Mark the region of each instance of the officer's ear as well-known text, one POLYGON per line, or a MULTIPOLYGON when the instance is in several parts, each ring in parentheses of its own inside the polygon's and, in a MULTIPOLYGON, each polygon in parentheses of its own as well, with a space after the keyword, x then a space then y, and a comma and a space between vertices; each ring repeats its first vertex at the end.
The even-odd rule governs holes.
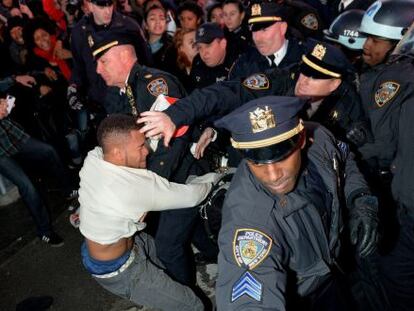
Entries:
POLYGON ((335 79, 330 79, 330 82, 328 88, 329 86, 329 92, 331 93, 335 91, 339 86, 341 84, 342 80, 337 78, 333 78, 335 79))
POLYGON ((243 21, 245 16, 245 12, 243 11, 241 14, 241 20, 243 21))
POLYGON ((227 45, 227 40, 224 38, 223 37, 220 41, 220 46, 224 49, 226 49, 227 45))
POLYGON ((285 37, 287 31, 288 25, 286 22, 280 22, 280 29, 281 35, 285 37))

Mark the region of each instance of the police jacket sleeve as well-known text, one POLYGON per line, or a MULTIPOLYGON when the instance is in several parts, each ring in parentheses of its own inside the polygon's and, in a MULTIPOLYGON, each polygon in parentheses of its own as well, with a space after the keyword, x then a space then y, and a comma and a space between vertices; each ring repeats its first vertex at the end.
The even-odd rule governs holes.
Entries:
POLYGON ((241 98, 242 87, 240 82, 236 80, 232 81, 226 81, 215 84, 202 89, 196 89, 188 96, 180 100, 174 105, 167 109, 166 112, 177 127, 182 125, 194 123, 196 120, 200 120, 213 115, 223 115, 237 108, 241 103, 241 98))
POLYGON ((259 200, 264 198, 252 187, 245 184, 249 182, 249 176, 239 176, 237 171, 226 197, 223 209, 223 219, 218 241, 220 251, 218 261, 218 277, 216 285, 216 292, 217 310, 221 311, 242 310, 285 310, 285 297, 287 277, 285 266, 282 262, 286 261, 288 248, 283 240, 283 235, 280 229, 276 226, 271 214, 273 204, 269 205, 265 202, 259 200), (258 212, 257 208, 261 208, 265 205, 270 208, 258 212), (251 198, 258 198, 259 203, 251 198))
POLYGON ((81 38, 81 34, 78 28, 74 28, 71 35, 71 42, 72 62, 73 66, 70 80, 70 84, 75 85, 78 89, 84 85, 84 79, 86 78, 85 65, 81 53, 81 48, 80 46, 83 41, 83 38, 81 38))

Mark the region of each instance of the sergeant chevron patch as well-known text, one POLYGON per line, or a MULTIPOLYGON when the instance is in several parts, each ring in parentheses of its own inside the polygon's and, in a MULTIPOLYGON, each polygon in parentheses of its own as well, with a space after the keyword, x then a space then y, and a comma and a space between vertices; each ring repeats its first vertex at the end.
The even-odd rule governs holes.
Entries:
POLYGON ((235 301, 244 295, 246 295, 251 298, 257 301, 261 301, 262 295, 262 284, 258 281, 247 271, 242 276, 233 286, 232 291, 231 303, 235 301))
POLYGON ((382 83, 377 90, 375 94, 375 101, 378 107, 382 107, 394 97, 398 92, 400 88, 400 84, 397 83, 392 81, 388 81, 383 83, 382 83))
POLYGON ((255 74, 248 77, 243 81, 243 85, 249 89, 258 90, 268 89, 269 87, 269 81, 266 75, 262 74, 255 74))
POLYGON ((268 255, 272 246, 272 240, 269 236, 262 232, 258 230, 252 229, 239 229, 236 230, 233 242, 233 252, 237 263, 240 267, 244 266, 251 270, 261 263, 268 255))

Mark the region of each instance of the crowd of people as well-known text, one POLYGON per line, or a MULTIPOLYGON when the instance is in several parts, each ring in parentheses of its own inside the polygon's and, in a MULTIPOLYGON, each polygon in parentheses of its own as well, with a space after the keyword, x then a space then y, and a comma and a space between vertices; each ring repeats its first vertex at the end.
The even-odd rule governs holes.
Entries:
POLYGON ((414 310, 414 226, 413 167, 411 106, 414 96, 414 0, 335 0, 331 1, 269 0, 185 0, 1 0, 0 11, 0 174, 14 182, 32 215, 40 240, 52 246, 63 246, 63 239, 53 230, 44 200, 33 176, 51 175, 67 200, 79 199, 80 231, 85 238, 80 251, 85 269, 106 289, 137 304, 168 310, 208 310, 214 307, 196 283, 196 264, 219 263, 215 305, 218 310, 414 310), (237 167, 222 207, 221 230, 217 240, 208 235, 198 208, 228 167, 237 167), (71 182, 70 171, 79 172, 80 182, 71 182), (194 256, 192 244, 199 250, 194 256))

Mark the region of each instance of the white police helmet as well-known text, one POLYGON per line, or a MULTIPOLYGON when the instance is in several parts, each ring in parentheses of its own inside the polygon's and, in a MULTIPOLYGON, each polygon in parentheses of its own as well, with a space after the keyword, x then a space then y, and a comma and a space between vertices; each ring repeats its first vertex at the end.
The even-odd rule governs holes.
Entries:
POLYGON ((414 0, 380 0, 375 2, 368 8, 363 17, 360 28, 360 31, 368 34, 392 40, 400 40, 409 26, 410 26, 414 19, 414 0))
POLYGON ((337 17, 331 24, 329 28, 324 30, 324 36, 327 40, 336 42, 344 46, 349 49, 354 50, 362 50, 367 37, 365 34, 359 31, 360 25, 364 14, 363 10, 352 9, 344 12, 337 17))

